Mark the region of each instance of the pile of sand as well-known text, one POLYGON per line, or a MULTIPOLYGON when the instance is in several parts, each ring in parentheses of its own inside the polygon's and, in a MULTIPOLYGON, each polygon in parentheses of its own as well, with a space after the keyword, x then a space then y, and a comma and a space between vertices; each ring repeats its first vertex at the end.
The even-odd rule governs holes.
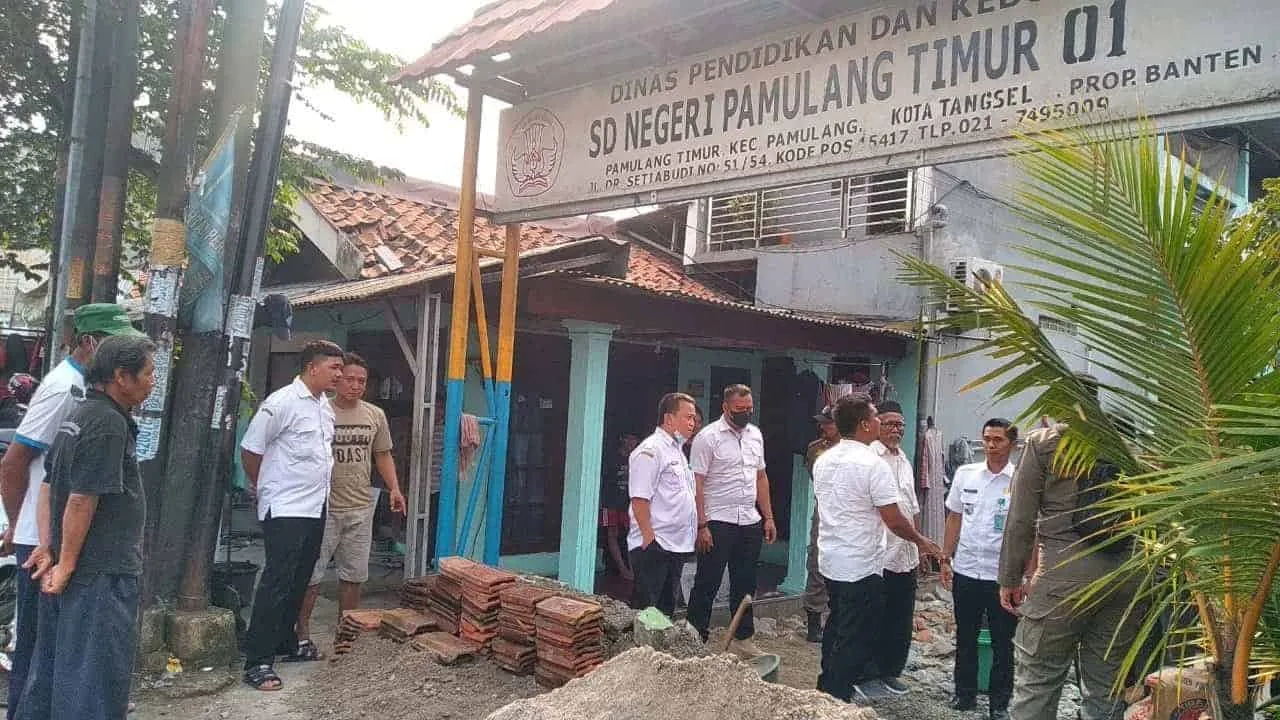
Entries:
POLYGON ((875 711, 846 704, 814 690, 799 690, 762 681, 752 669, 729 655, 683 660, 646 648, 636 648, 617 656, 588 675, 550 693, 514 702, 488 716, 490 720, 649 720, 653 718, 680 718, 684 720, 723 720, 729 716, 737 720, 877 720, 875 711))

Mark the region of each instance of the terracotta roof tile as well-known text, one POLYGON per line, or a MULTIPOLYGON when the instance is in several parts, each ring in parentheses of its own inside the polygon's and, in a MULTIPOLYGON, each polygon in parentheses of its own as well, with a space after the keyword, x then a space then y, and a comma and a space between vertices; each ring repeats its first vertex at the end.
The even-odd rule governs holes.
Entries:
MULTIPOLYGON (((458 214, 456 208, 437 203, 427 203, 324 183, 315 183, 307 197, 317 211, 339 230, 348 235, 364 255, 361 278, 374 278, 454 264, 458 214), (382 245, 403 262, 403 268, 391 273, 379 260, 374 250, 382 245)), ((732 297, 686 275, 677 257, 631 242, 626 281, 656 292, 681 294, 705 300, 732 301, 732 297)), ((537 225, 524 225, 521 239, 521 252, 572 242, 574 238, 537 225)), ((505 243, 505 229, 482 218, 477 218, 473 238, 478 246, 500 251, 505 243)))

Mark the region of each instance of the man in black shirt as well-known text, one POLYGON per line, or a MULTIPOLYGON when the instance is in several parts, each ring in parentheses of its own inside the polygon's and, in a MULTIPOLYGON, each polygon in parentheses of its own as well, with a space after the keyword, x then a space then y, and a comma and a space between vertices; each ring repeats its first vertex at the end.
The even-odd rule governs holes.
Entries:
POLYGON ((142 570, 142 542, 146 508, 135 449, 137 430, 129 411, 146 400, 154 384, 154 344, 144 337, 109 337, 101 343, 86 374, 87 397, 63 423, 53 444, 39 506, 41 545, 32 553, 33 577, 43 584, 34 658, 17 716, 19 720, 70 718, 89 720, 123 720, 127 714, 129 682, 137 644, 138 579, 142 570))

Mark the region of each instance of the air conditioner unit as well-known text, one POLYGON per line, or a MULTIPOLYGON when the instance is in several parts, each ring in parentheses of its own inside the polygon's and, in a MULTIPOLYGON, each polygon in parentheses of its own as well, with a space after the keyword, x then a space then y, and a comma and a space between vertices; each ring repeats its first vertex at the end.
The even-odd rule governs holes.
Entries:
MULTIPOLYGON (((952 260, 948 264, 948 273, 953 279, 971 289, 980 292, 984 289, 984 282, 1003 283, 1003 275, 1004 269, 1000 264, 980 258, 971 257, 952 260)), ((959 306, 949 301, 944 309, 949 313, 959 312, 959 306)))

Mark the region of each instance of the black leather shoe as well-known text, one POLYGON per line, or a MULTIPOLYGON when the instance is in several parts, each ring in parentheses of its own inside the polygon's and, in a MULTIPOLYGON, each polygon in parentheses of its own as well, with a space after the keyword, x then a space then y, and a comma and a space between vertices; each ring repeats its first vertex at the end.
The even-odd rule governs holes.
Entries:
POLYGON ((1007 709, 1003 708, 997 708, 993 707, 990 709, 989 720, 1009 720, 1009 715, 1007 709))
POLYGON ((977 703, 976 698, 968 698, 956 696, 949 702, 948 707, 952 710, 960 712, 974 711, 977 707, 977 703))
POLYGON ((812 643, 818 643, 822 642, 823 636, 823 629, 820 613, 807 613, 807 626, 806 641, 812 643))

